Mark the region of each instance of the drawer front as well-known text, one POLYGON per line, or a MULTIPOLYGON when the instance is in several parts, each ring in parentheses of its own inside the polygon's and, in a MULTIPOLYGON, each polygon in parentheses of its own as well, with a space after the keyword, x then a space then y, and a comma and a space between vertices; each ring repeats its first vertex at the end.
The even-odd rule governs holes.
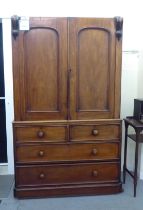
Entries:
POLYGON ((117 181, 119 177, 119 164, 117 163, 104 163, 100 164, 96 163, 98 164, 68 164, 41 166, 25 166, 17 167, 16 170, 16 185, 20 187, 20 186, 45 185, 70 184, 83 183, 106 182, 117 181))
POLYGON ((16 140, 21 142, 26 141, 58 141, 62 141, 67 139, 67 127, 65 126, 34 126, 32 127, 15 127, 15 136, 16 140))
POLYGON ((78 140, 86 141, 91 140, 104 140, 119 139, 120 137, 120 126, 118 125, 108 125, 108 124, 106 125, 74 125, 70 127, 70 136, 71 140, 75 141, 78 140))
POLYGON ((93 160, 97 160, 118 159, 119 157, 119 147, 118 143, 106 143, 86 144, 82 144, 78 143, 76 144, 72 144, 46 145, 19 145, 16 150, 16 162, 22 163, 23 162, 41 162, 46 161, 44 162, 53 161, 74 161, 93 160))

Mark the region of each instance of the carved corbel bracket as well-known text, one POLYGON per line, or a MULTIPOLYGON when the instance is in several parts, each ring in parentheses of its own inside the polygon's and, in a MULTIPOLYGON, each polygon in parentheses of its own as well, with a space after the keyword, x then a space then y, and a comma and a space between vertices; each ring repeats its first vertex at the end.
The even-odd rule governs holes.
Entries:
POLYGON ((123 22, 123 18, 119 16, 118 16, 114 18, 115 20, 116 36, 119 41, 122 37, 122 32, 123 22))
POLYGON ((14 38, 15 40, 17 36, 18 36, 19 32, 19 23, 20 17, 16 15, 15 15, 11 17, 12 29, 12 34, 14 38))

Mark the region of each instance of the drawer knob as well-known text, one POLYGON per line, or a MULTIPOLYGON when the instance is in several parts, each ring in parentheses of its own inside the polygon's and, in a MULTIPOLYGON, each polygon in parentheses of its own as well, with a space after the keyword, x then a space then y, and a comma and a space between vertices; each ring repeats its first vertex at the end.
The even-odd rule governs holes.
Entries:
POLYGON ((95 169, 92 173, 93 176, 96 177, 98 176, 98 173, 95 169))
POLYGON ((92 150, 92 154, 95 155, 96 155, 98 151, 96 150, 98 149, 94 148, 92 150))
POLYGON ((43 173, 42 173, 39 175, 40 179, 44 179, 45 178, 45 174, 43 173))
POLYGON ((99 134, 99 131, 95 129, 92 130, 92 135, 96 136, 97 135, 99 134))
POLYGON ((38 137, 40 138, 44 137, 44 132, 42 131, 38 131, 37 134, 38 137))
POLYGON ((44 151, 39 151, 39 156, 43 157, 44 155, 44 151))

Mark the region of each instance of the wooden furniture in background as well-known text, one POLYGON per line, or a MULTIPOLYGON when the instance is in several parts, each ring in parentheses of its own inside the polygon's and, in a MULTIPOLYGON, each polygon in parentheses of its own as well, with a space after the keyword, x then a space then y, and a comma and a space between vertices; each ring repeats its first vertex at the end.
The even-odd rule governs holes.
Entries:
POLYGON ((120 177, 120 159, 121 137, 120 100, 121 63, 122 25, 122 18, 30 18, 30 30, 26 31, 18 31, 18 17, 13 17, 12 21, 13 31, 13 61, 14 95, 15 119, 13 126, 14 133, 15 167, 15 197, 37 197, 67 195, 106 194, 122 192, 122 187, 120 177))
POLYGON ((134 119, 135 118, 131 116, 124 119, 125 125, 125 140, 124 153, 124 157, 123 174, 123 182, 125 183, 126 176, 126 172, 133 178, 134 182, 134 197, 136 197, 136 192, 137 182, 138 176, 137 178, 138 160, 139 153, 138 155, 139 149, 139 143, 143 143, 143 134, 141 134, 141 131, 143 131, 143 123, 139 122, 138 120, 134 119), (127 167, 127 149, 128 143, 127 145, 128 139, 128 138, 134 141, 135 141, 135 165, 134 172, 131 172, 127 167), (133 129, 134 128, 135 133, 133 134, 129 134, 128 129, 130 125, 133 129))

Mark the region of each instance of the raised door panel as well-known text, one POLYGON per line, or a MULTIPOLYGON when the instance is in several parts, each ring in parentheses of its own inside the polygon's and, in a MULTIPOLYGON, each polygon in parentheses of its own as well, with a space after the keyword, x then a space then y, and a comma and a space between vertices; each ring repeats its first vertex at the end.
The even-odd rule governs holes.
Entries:
POLYGON ((120 93, 116 91, 119 97, 115 98, 116 68, 116 48, 115 23, 114 19, 82 18, 71 18, 69 32, 70 30, 70 52, 69 50, 70 56, 71 79, 70 88, 70 109, 71 119, 82 119, 105 118, 114 118, 115 114, 115 104, 115 99, 119 102, 120 93))
POLYGON ((15 101, 17 109, 15 109, 16 115, 16 120, 20 119, 23 120, 65 119, 67 118, 67 112, 66 108, 67 98, 67 80, 66 82, 67 74, 67 18, 30 18, 30 31, 20 31, 18 37, 14 40, 13 38, 14 58, 14 80, 19 79, 19 82, 15 81, 15 101), (20 92, 17 94, 18 90, 20 92))
POLYGON ((48 28, 32 28, 30 33, 26 33, 24 39, 25 44, 24 55, 25 53, 24 60, 26 67, 25 71, 27 82, 27 90, 26 92, 28 109, 32 111, 59 111, 59 96, 58 91, 59 69, 58 51, 59 45, 58 34, 55 29, 48 28), (33 46, 29 48, 30 44, 33 46))

